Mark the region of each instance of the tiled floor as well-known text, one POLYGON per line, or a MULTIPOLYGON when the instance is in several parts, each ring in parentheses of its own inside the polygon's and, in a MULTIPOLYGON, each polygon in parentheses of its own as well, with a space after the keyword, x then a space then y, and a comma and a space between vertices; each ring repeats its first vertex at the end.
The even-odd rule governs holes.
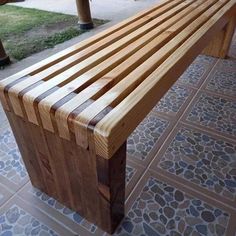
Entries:
MULTIPOLYGON (((199 56, 133 133, 128 140, 128 158, 126 172, 126 216, 117 230, 115 234, 120 236, 132 235, 149 236, 168 235, 172 236, 185 235, 219 235, 236 236, 236 106, 236 36, 230 51, 231 58, 226 60, 219 60, 205 56, 199 56)), ((88 222, 78 214, 63 206, 52 198, 32 187, 29 180, 14 139, 3 111, 0 110, 0 236, 21 235, 37 235, 41 236, 52 235, 107 235, 94 225, 88 222)))

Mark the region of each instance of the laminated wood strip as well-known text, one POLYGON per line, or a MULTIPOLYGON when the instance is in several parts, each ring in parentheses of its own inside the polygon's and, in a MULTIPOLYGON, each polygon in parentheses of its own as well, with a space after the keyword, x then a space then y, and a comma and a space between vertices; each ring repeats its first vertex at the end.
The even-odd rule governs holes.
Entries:
MULTIPOLYGON (((112 154, 121 144, 121 140, 125 140, 139 122, 140 122, 156 103, 176 80, 197 55, 201 52, 207 42, 211 40, 213 35, 225 26, 231 17, 233 17, 236 12, 236 1, 234 0, 228 3, 215 14, 200 28, 188 38, 186 42, 178 47, 176 51, 161 64, 158 68, 118 105, 100 121, 98 123, 95 127, 95 133, 96 153, 106 158, 110 158, 112 154)), ((166 47, 159 52, 161 54, 165 54, 166 47)), ((179 37, 184 37, 183 32, 179 37)), ((167 45, 168 48, 171 45, 167 45)))
MULTIPOLYGON (((201 1, 196 1, 195 4, 190 6, 180 13, 176 15, 171 19, 167 21, 161 26, 161 30, 165 28, 164 26, 171 26, 177 22, 177 28, 173 31, 168 29, 164 31, 159 37, 157 37, 147 44, 141 49, 124 61, 119 65, 96 81, 91 85, 82 91, 76 96, 68 102, 59 108, 56 112, 56 118, 58 126, 59 131, 59 135, 64 138, 69 139, 69 132, 67 122, 67 118, 72 111, 80 104, 88 99, 92 99, 96 100, 113 86, 116 84, 128 74, 146 60, 161 47, 177 34, 181 30, 189 24, 194 16, 191 12, 199 5, 201 1), (191 17, 185 16, 191 13, 191 17)), ((93 74, 90 70, 79 78, 94 78, 90 76, 97 76, 98 71, 96 67, 93 74)), ((48 122, 47 118, 44 120, 48 122)), ((158 28, 155 30, 158 32, 158 28)))
MULTIPOLYGON (((85 148, 88 147, 87 132, 87 127, 91 119, 92 119, 99 113, 108 106, 113 107, 117 105, 150 74, 169 56, 186 40, 208 20, 214 14, 228 1, 226 0, 220 2, 216 1, 215 5, 211 6, 214 1, 209 1, 192 11, 191 16, 187 16, 188 19, 191 19, 192 24, 190 24, 161 49, 162 54, 158 51, 147 59, 145 62, 134 70, 125 78, 106 93, 102 96, 75 118, 74 122, 76 139, 78 144, 85 148)), ((171 26, 168 30, 174 33, 178 28, 178 24, 171 26)))
MULTIPOLYGON (((158 27, 157 27, 138 40, 132 43, 126 48, 122 50, 113 56, 87 72, 83 74, 76 79, 69 83, 63 86, 63 87, 40 102, 39 109, 43 115, 41 116, 44 127, 49 130, 53 131, 52 126, 50 123, 49 112, 53 104, 71 92, 78 92, 80 97, 80 93, 87 94, 86 90, 86 86, 88 86, 101 76, 108 71, 113 69, 117 64, 122 62, 129 56, 140 48, 145 46, 148 42, 152 40, 158 35, 167 30, 170 26, 174 24, 176 20, 179 20, 187 14, 191 12, 197 6, 203 2, 198 0, 196 3, 188 7, 179 13, 169 20, 166 21, 158 27)), ((28 114, 28 118, 31 122, 35 122, 36 118, 33 111, 32 101, 29 101, 29 96, 24 95, 25 108, 28 114)), ((76 107, 75 103, 70 102, 69 108, 71 113, 76 107), (71 111, 71 107, 74 107, 71 111)), ((82 96, 82 100, 76 101, 77 107, 85 101, 82 96)), ((148 56, 148 52, 145 58, 143 54, 139 56, 143 61, 148 56)), ((95 89, 100 87, 95 85, 95 89)), ((35 90, 31 92, 35 95, 35 90)), ((63 106, 65 109, 69 106, 63 106)), ((167 19, 168 15, 163 19, 167 19)), ((168 36, 171 32, 167 32, 168 36)), ((184 5, 181 4, 182 9, 184 5)), ((175 12, 174 8, 172 12, 175 12)), ((179 10, 179 8, 175 10, 179 10)), ((50 83, 50 81, 46 83, 50 83)), ((100 91, 103 92, 103 90, 100 91)))
POLYGON ((80 50, 82 50, 87 47, 112 34, 140 19, 147 16, 149 14, 150 14, 159 9, 165 7, 165 5, 172 4, 173 0, 166 0, 168 1, 163 1, 158 4, 155 6, 141 12, 136 15, 125 20, 106 30, 101 32, 90 38, 85 41, 83 41, 66 49, 34 65, 21 71, 20 72, 9 77, 4 80, 4 86, 18 79, 27 75, 31 75, 31 76, 38 73, 55 64, 76 53, 80 50))
MULTIPOLYGON (((125 36, 131 33, 136 30, 138 30, 158 16, 160 16, 184 0, 174 0, 160 8, 157 8, 156 11, 152 12, 144 17, 140 18, 136 21, 134 21, 126 26, 111 34, 106 37, 102 37, 98 42, 94 42, 86 47, 82 47, 74 56, 74 54, 67 58, 63 58, 65 59, 51 65, 48 64, 48 67, 38 73, 31 74, 31 80, 27 80, 21 81, 8 89, 12 95, 16 94, 21 90, 40 80, 47 80, 55 76, 69 68, 74 65, 82 61, 97 52, 98 52, 108 46, 125 36)), ((1 87, 4 87, 15 80, 14 78, 9 78, 6 80, 1 81, 1 87)), ((90 39, 85 41, 86 45, 90 39)), ((17 114, 22 116, 22 113, 17 114)), ((1 88, 0 91, 1 94, 1 88)))
MULTIPOLYGON (((168 17, 172 16, 169 14, 159 15, 164 13, 162 12, 156 15, 160 16, 157 18, 151 17, 152 21, 148 22, 144 25, 140 27, 136 30, 127 35, 123 33, 123 36, 120 40, 120 35, 114 35, 113 38, 108 37, 75 55, 47 69, 36 75, 32 76, 30 80, 25 80, 17 84, 10 88, 8 92, 11 98, 11 102, 15 113, 20 116, 23 116, 23 112, 20 110, 19 101, 17 94, 23 89, 35 83, 40 80, 44 80, 46 76, 50 76, 47 78, 49 86, 57 85, 62 86, 70 81, 72 81, 85 72, 90 69, 97 65, 109 57, 123 48, 128 46, 133 41, 141 37, 150 30, 154 28, 159 24, 165 21, 168 17), (53 76, 55 77, 48 81, 53 76)), ((27 93, 27 97, 31 97, 31 101, 34 97, 35 99, 35 94, 39 96, 44 90, 42 86, 32 91, 27 93)), ((175 8, 180 9, 189 4, 187 3, 180 4, 175 8)), ((72 88, 69 84, 68 87, 64 86, 65 93, 71 90, 66 87, 72 88)), ((122 30, 125 32, 129 31, 126 27, 122 30)), ((135 24, 140 25, 139 22, 135 22, 135 24)), ((131 29, 135 28, 132 24, 131 29)))

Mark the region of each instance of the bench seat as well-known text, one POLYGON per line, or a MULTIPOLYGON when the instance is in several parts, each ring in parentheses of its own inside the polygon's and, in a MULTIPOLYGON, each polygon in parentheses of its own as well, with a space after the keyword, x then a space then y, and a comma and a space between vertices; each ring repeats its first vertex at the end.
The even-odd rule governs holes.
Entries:
MULTIPOLYGON (((124 211, 124 189, 125 145, 126 139, 192 62, 203 50, 206 54, 224 58, 226 55, 234 32, 236 17, 236 0, 167 0, 94 36, 67 49, 0 82, 0 98, 14 131, 19 146, 27 146, 26 141, 19 135, 25 124, 29 125, 29 135, 33 140, 40 133, 34 143, 40 142, 58 149, 61 142, 65 153, 65 146, 70 147, 86 156, 85 151, 89 152, 88 158, 94 177, 88 176, 86 180, 97 179, 93 189, 102 195, 98 215, 104 219, 109 215, 110 221, 106 220, 101 223, 97 216, 93 216, 88 202, 86 211, 75 203, 76 190, 68 195, 69 200, 50 190, 46 183, 39 183, 37 176, 31 176, 32 183, 70 207, 80 212, 84 216, 109 232, 113 232, 123 215, 124 211), (123 188, 120 198, 115 197, 117 190, 123 188), (59 137, 57 144, 51 142, 55 137, 59 137), (21 129, 16 127, 15 122, 21 122, 21 129), (44 141, 37 141, 41 136, 45 135, 44 141), (104 215, 100 213, 106 204, 104 215), (120 167, 115 171, 118 162, 120 167), (36 133, 32 129, 40 129, 36 133), (111 211, 113 205, 117 204, 115 208, 111 211), (119 218, 115 212, 119 211, 119 218)), ((23 159, 27 162, 27 147, 21 147, 23 159)), ((37 160, 42 163, 40 172, 44 172, 45 163, 40 155, 37 160)), ((31 162, 27 168, 29 172, 37 171, 31 162)), ((51 155, 62 155, 49 147, 51 155)), ((64 155, 62 165, 57 167, 63 169, 64 162, 69 158, 64 155)), ((64 175, 72 186, 72 177, 64 175)), ((58 186, 56 191, 60 191, 61 184, 57 182, 58 186)), ((53 160, 49 160, 47 165, 52 165, 53 160)), ((70 166, 72 172, 76 171, 70 166)), ((81 173, 77 173, 81 179, 81 173)), ((55 169, 54 174, 58 177, 55 169)))

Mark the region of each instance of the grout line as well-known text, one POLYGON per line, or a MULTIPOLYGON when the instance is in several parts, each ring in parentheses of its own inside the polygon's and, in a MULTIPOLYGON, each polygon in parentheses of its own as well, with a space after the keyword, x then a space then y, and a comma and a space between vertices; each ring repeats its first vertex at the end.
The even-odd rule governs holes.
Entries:
MULTIPOLYGON (((142 173, 140 177, 140 178, 135 185, 129 195, 126 200, 126 202, 130 199, 133 194, 133 193, 136 189, 137 185, 138 186, 142 179, 149 170, 151 166, 156 158, 159 152, 163 147, 166 141, 167 140, 168 140, 171 135, 173 130, 176 129, 177 126, 181 120, 183 116, 188 109, 192 102, 194 100, 202 86, 203 86, 204 82, 203 81, 201 85, 199 88, 195 88, 195 93, 193 89, 193 95, 191 99, 189 99, 189 103, 188 104, 182 113, 176 121, 175 120, 172 116, 171 122, 174 124, 171 131, 169 133, 159 148, 159 149, 155 154, 153 158, 150 162, 144 169, 143 175, 142 173)), ((209 76, 212 71, 215 67, 219 59, 213 63, 212 67, 209 71, 206 77, 205 76, 205 80, 208 79, 209 76)))
MULTIPOLYGON (((172 131, 176 129, 178 125, 182 123, 185 124, 181 119, 192 104, 192 103, 194 100, 203 89, 204 92, 203 88, 204 84, 211 74, 211 73, 216 67, 220 59, 217 59, 213 64, 212 68, 209 71, 207 75, 202 83, 199 88, 197 88, 195 93, 193 93, 193 95, 189 102, 189 103, 186 107, 183 112, 175 122, 173 118, 172 122, 174 123, 172 130, 167 136, 162 144, 159 149, 154 156, 154 157, 147 166, 144 171, 139 180, 135 185, 128 198, 126 199, 128 200, 130 199, 133 193, 136 189, 139 184, 143 178, 149 170, 152 171, 152 169, 150 168, 155 160, 158 154, 165 144, 165 143, 170 137, 172 133, 172 131)), ((226 206, 235 211, 235 208, 234 208, 228 204, 223 202, 223 203, 216 198, 209 196, 205 193, 201 192, 200 194, 201 194, 210 200, 213 200, 226 206)), ((181 186, 186 187, 186 189, 192 190, 194 192, 199 193, 199 192, 189 186, 186 186, 182 183, 176 180, 174 180, 174 183, 180 184, 181 186)), ((212 131, 208 133, 210 133, 218 136, 224 138, 228 138, 222 135, 219 135, 213 131, 212 131)), ((170 180, 172 180, 167 176, 161 175, 163 176, 170 180)), ((192 126, 194 129, 194 125, 189 125, 192 126)), ((154 169, 153 171, 156 173, 154 169)), ((208 132, 208 129, 207 131, 204 132, 208 132)), ((202 130, 204 129, 199 129, 202 130)))
POLYGON ((230 142, 234 144, 236 144, 236 140, 234 139, 228 135, 227 136, 223 134, 216 132, 209 128, 207 129, 203 129, 205 128, 201 125, 197 126, 196 124, 188 122, 187 120, 187 122, 183 120, 178 123, 183 124, 190 126, 195 129, 198 129, 204 132, 208 133, 214 137, 215 138, 217 137, 223 139, 228 142, 230 142))
POLYGON ((9 188, 4 185, 3 186, 10 192, 8 193, 12 193, 12 196, 11 194, 10 198, 7 199, 0 207, 1 208, 5 205, 13 198, 17 196, 18 197, 19 197, 18 194, 29 182, 29 180, 21 186, 18 190, 13 193, 13 191, 9 189, 9 188))

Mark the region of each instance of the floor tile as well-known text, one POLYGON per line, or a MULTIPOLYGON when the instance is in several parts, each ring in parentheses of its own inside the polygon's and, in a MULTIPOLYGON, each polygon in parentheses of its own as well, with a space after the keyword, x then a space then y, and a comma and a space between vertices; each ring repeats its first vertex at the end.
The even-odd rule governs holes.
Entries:
POLYGON ((180 177, 180 181, 185 180, 190 187, 195 188, 199 186, 199 191, 203 191, 205 189, 214 193, 212 196, 225 202, 235 207, 236 201, 236 143, 232 143, 229 141, 189 126, 183 125, 178 125, 167 141, 162 150, 158 154, 151 168, 157 172, 161 169, 175 177, 180 177))
POLYGON ((225 70, 221 70, 217 68, 214 72, 210 74, 209 78, 204 85, 204 88, 207 90, 211 91, 220 95, 222 94, 223 95, 229 96, 236 97, 236 82, 235 84, 236 76, 236 69, 235 71, 225 70))
POLYGON ((216 62, 216 60, 215 58, 203 55, 199 55, 195 60, 188 68, 178 80, 178 83, 181 83, 190 86, 194 88, 199 88, 202 83, 206 77, 209 72, 212 68, 216 62))
POLYGON ((236 59, 221 59, 220 61, 219 59, 216 65, 216 68, 225 70, 226 71, 235 71, 236 69, 236 59))
POLYGON ((8 188, 11 188, 16 191, 18 189, 25 184, 28 180, 28 176, 23 162, 15 140, 11 130, 9 126, 8 128, 3 131, 0 135, 0 179, 1 183, 5 184, 8 188))
POLYGON ((11 196, 13 196, 14 193, 10 190, 0 183, 0 207, 7 201, 8 201, 11 196))
POLYGON ((126 167, 126 200, 130 194, 135 187, 141 176, 144 172, 145 168, 142 166, 130 161, 131 160, 127 160, 126 167))
POLYGON ((161 117, 156 115, 157 114, 150 113, 139 125, 131 135, 128 139, 127 144, 127 148, 128 158, 132 161, 138 162, 139 164, 146 165, 148 164, 153 156, 152 154, 156 149, 156 148, 160 147, 161 141, 167 135, 170 130, 172 126, 172 125, 171 121, 166 118, 161 117))
POLYGON ((153 111, 156 112, 162 113, 164 115, 175 117, 175 119, 181 115, 186 106, 189 102, 193 95, 193 89, 187 88, 183 86, 176 84, 171 87, 171 88, 160 101, 154 108, 153 111))
POLYGON ((6 128, 7 129, 9 126, 9 124, 6 116, 2 107, 1 102, 0 104, 0 134, 4 132, 6 128))
MULTIPOLYGON (((54 218, 64 226, 68 226, 75 233, 81 235, 101 235, 104 233, 100 229, 83 218, 77 213, 62 205, 56 200, 44 193, 34 187, 33 188, 29 182, 18 194, 20 198, 37 207, 45 213, 54 218)), ((126 172, 126 196, 128 196, 138 181, 143 171, 143 167, 139 166, 135 163, 127 161, 126 172)))
POLYGON ((71 230, 76 234, 83 235, 102 235, 103 233, 99 228, 85 219, 83 218, 77 213, 73 211, 61 204, 53 198, 49 196, 37 189, 33 187, 32 187, 30 183, 29 183, 18 193, 19 197, 27 201, 28 203, 44 212, 44 213, 57 220, 62 226, 67 227, 71 230))
POLYGON ((36 211, 36 209, 27 204, 16 197, 14 197, 1 208, 0 209, 0 236, 26 235, 47 236, 52 235, 50 236, 69 235, 74 235, 70 231, 64 228, 47 216, 40 211, 36 211))
POLYGON ((117 230, 115 235, 148 235, 152 236, 165 235, 175 235, 179 236, 184 235, 217 235, 221 236, 226 235, 226 229, 230 219, 231 211, 227 210, 201 199, 181 190, 179 187, 177 188, 172 184, 167 183, 161 176, 150 172, 148 172, 142 180, 134 194, 135 200, 132 202, 125 218, 117 230))
POLYGON ((222 135, 225 135, 235 139, 236 135, 236 116, 235 118, 236 110, 236 102, 230 99, 214 95, 210 93, 201 92, 190 105, 188 110, 185 114, 183 118, 185 121, 212 131, 215 131, 222 135))

